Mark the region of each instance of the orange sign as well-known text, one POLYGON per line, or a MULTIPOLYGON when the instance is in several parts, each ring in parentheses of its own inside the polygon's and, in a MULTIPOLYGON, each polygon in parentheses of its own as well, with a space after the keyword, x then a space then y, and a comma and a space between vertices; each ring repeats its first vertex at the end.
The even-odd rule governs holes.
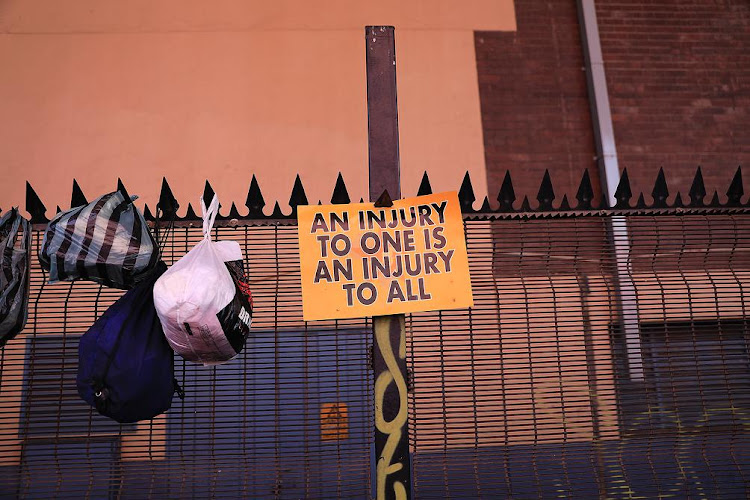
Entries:
POLYGON ((395 201, 392 207, 377 208, 371 203, 298 207, 298 224, 303 303, 303 316, 305 320, 339 319, 471 307, 473 303, 462 215, 456 192, 447 192, 395 201))
POLYGON ((346 403, 339 402, 337 403, 322 403, 320 412, 321 416, 321 441, 336 440, 342 440, 348 438, 348 408, 346 403))

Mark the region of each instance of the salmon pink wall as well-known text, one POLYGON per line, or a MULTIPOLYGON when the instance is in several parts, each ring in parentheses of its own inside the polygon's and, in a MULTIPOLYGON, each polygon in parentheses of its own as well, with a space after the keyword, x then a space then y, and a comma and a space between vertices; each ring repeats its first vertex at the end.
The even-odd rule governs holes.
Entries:
POLYGON ((460 2, 456 0, 366 3, 335 0, 312 2, 290 0, 271 2, 228 0, 204 3, 196 0, 108 1, 6 0, 0 3, 0 102, 4 103, 0 119, 0 208, 24 204, 24 181, 30 181, 52 214, 56 205, 67 208, 74 176, 89 199, 113 189, 120 176, 129 190, 154 207, 162 176, 166 176, 183 207, 197 200, 208 178, 227 207, 232 200, 243 206, 251 176, 257 175, 269 209, 277 198, 285 209, 295 174, 300 173, 310 201, 329 200, 337 172, 343 172, 353 200, 367 195, 367 140, 364 25, 389 24, 396 26, 403 194, 415 194, 423 170, 429 170, 434 190, 457 189, 465 170, 470 171, 478 195, 486 194, 484 156, 473 35, 474 30, 515 30, 515 20, 512 0, 460 2))

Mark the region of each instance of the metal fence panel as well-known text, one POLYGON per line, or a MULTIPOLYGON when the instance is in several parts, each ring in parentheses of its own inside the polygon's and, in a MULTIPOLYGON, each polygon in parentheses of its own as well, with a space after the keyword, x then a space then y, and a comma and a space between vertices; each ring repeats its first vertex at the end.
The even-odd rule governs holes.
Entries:
MULTIPOLYGON (((78 337, 123 293, 86 282, 45 285, 45 275, 34 258, 29 318, 25 331, 4 348, 0 360, 0 495, 47 498, 51 496, 132 497, 275 497, 282 498, 369 497, 371 490, 372 377, 369 359, 371 331, 369 320, 306 323, 302 321, 296 226, 230 226, 214 230, 216 239, 235 239, 241 243, 254 297, 253 333, 241 355, 225 365, 209 368, 186 362, 176 355, 176 375, 186 394, 184 401, 176 398, 167 414, 139 424, 119 425, 99 415, 78 398, 75 385, 78 337), (345 431, 323 432, 321 420, 334 408, 345 415, 345 431)), ((164 259, 170 265, 203 237, 199 228, 176 227, 165 245, 164 259)), ((34 248, 37 252, 42 233, 34 233, 34 248)))
MULTIPOLYGON (((529 497, 746 497, 750 472, 750 371, 748 303, 750 288, 750 217, 744 209, 719 210, 625 207, 616 213, 627 221, 627 261, 618 267, 611 243, 610 211, 515 212, 511 207, 504 212, 468 212, 465 223, 475 301, 473 309, 412 314, 407 317, 410 421, 413 488, 416 498, 529 497), (638 320, 635 340, 623 327, 617 280, 628 279, 638 320)), ((29 320, 25 331, 0 351, 0 493, 5 496, 190 497, 362 498, 372 496, 373 385, 371 364, 371 324, 368 319, 306 323, 302 319, 296 226, 275 207, 276 221, 223 220, 214 236, 241 242, 255 299, 252 335, 240 357, 221 367, 205 368, 177 360, 176 373, 187 394, 165 415, 137 425, 116 425, 94 413, 76 395, 77 339, 122 292, 83 282, 48 285, 37 264, 33 266, 29 320), (333 415, 346 431, 328 426, 325 420, 333 415)), ((183 220, 168 238, 163 257, 171 264, 201 239, 200 230, 183 220)))

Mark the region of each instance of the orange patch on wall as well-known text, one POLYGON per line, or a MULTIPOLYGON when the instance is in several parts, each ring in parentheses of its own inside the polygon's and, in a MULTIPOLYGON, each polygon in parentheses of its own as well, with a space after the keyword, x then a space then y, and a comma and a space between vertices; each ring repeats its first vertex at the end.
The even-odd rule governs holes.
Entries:
POLYGON ((320 415, 321 441, 327 441, 348 439, 348 434, 349 423, 348 416, 348 407, 346 403, 342 402, 335 402, 333 403, 323 403, 321 406, 320 415))

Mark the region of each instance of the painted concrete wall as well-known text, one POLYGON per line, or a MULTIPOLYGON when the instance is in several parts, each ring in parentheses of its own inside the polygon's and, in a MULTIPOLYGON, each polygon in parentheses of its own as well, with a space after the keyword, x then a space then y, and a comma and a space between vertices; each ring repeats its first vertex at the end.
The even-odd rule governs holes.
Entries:
POLYGON ((471 171, 478 195, 486 193, 483 144, 473 36, 474 30, 515 30, 514 2, 482 0, 465 3, 454 0, 365 3, 333 0, 310 2, 291 0, 272 2, 229 0, 211 2, 167 0, 130 2, 79 0, 69 2, 5 0, 0 3, 0 101, 4 106, 0 118, 0 208, 24 204, 24 181, 29 180, 51 212, 57 204, 67 209, 74 176, 89 199, 112 190, 120 176, 129 190, 153 207, 164 175, 184 207, 197 201, 208 178, 228 208, 230 201, 243 205, 252 174, 256 174, 270 210, 276 199, 285 207, 296 173, 300 174, 310 201, 329 200, 337 173, 342 170, 353 200, 367 195, 367 129, 364 25, 389 24, 396 27, 403 193, 415 194, 423 171, 429 170, 435 190, 457 189, 465 170, 471 171))

